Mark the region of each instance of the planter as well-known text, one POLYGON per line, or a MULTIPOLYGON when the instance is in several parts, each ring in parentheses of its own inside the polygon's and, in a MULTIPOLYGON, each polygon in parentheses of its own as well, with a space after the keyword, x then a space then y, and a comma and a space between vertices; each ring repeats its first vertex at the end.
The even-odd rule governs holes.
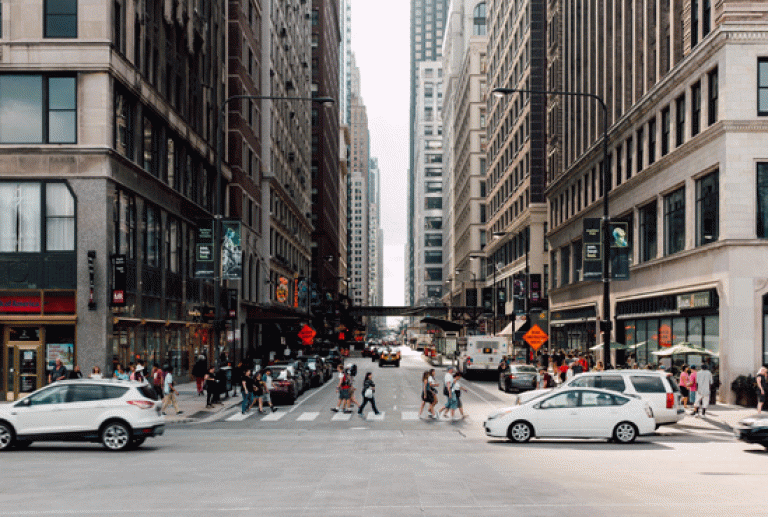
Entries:
POLYGON ((756 392, 752 390, 741 390, 736 392, 736 404, 746 407, 756 407, 757 399, 756 392))

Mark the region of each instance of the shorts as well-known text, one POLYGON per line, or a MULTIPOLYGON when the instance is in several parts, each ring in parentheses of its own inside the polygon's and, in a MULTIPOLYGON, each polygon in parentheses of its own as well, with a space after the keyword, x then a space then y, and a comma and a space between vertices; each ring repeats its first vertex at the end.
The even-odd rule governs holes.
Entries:
POLYGON ((433 392, 429 391, 426 391, 422 397, 422 400, 427 403, 431 404, 435 401, 435 396, 433 392))
POLYGON ((760 403, 764 403, 765 401, 765 394, 760 392, 761 391, 757 391, 757 401, 760 403))
POLYGON ((680 387, 681 397, 686 398, 689 396, 689 391, 687 387, 681 386, 680 387))
POLYGON ((341 388, 339 391, 339 399, 342 400, 348 400, 350 397, 350 390, 347 388, 341 388))

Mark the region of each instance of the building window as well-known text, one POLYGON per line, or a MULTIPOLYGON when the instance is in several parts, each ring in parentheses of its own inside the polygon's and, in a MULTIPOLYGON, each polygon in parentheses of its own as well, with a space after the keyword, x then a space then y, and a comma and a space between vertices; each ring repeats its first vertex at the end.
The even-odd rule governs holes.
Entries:
POLYGON ((699 4, 698 0, 691 0, 691 47, 698 45, 699 25, 699 11, 698 13, 699 4))
POLYGON ((670 109, 671 108, 667 107, 662 110, 661 115, 661 129, 662 133, 661 138, 661 156, 665 156, 669 152, 671 131, 671 122, 670 109))
POLYGON ((425 208, 429 210, 432 209, 442 209, 442 197, 426 197, 425 200, 425 208))
POLYGON ((37 75, 1 75, 0 80, 0 143, 76 143, 76 83, 74 77, 53 77, 37 75))
POLYGON ((45 6, 44 37, 49 38, 77 38, 77 12, 78 0, 45 0, 45 6))
POLYGON ((573 243, 573 271, 572 280, 574 284, 582 280, 582 268, 583 250, 582 241, 578 240, 573 243))
POLYGON ((486 3, 481 1, 475 8, 473 14, 473 34, 479 36, 483 36, 487 34, 486 7, 486 3))
POLYGON ((698 246, 710 243, 718 240, 719 235, 719 175, 717 170, 707 175, 696 181, 696 245, 698 246))
POLYGON ((46 234, 46 251, 75 251, 75 205, 74 198, 67 185, 63 183, 51 183, 46 185, 45 194, 46 194, 45 209, 46 218, 45 222, 46 234))
POLYGON ((428 250, 424 252, 424 260, 425 264, 442 264, 442 250, 428 250))
POLYGON ((442 234, 425 234, 425 247, 442 247, 442 234))
POLYGON ((75 251, 75 198, 65 183, 0 182, 0 253, 19 253, 49 251, 75 251))
POLYGON ((145 170, 154 176, 158 176, 157 157, 157 147, 156 142, 159 132, 152 119, 144 115, 143 122, 143 166, 145 170))
POLYGON ((143 235, 144 239, 144 262, 147 266, 156 267, 160 267, 161 232, 160 219, 160 213, 158 209, 148 204, 145 207, 145 222, 143 235))
POLYGON ((655 162, 656 140, 656 120, 657 119, 653 118, 648 121, 648 160, 649 166, 655 162))
POLYGON ((626 162, 625 171, 626 179, 629 180, 632 175, 632 143, 633 141, 631 137, 629 137, 626 142, 626 162))
POLYGON ((675 103, 676 109, 676 139, 675 143, 678 147, 684 143, 685 131, 685 96, 683 95, 677 99, 675 103))
POLYGON ((113 217, 115 226, 114 237, 115 240, 113 249, 115 253, 126 255, 127 259, 136 260, 137 217, 135 197, 123 190, 115 192, 115 198, 114 213, 113 217))
POLYGON ((683 250, 685 246, 685 188, 683 187, 664 197, 664 230, 665 234, 664 245, 664 249, 665 255, 670 255, 683 250))
POLYGON ((711 0, 702 0, 702 37, 706 37, 710 33, 711 29, 711 0))
POLYGON ((640 173, 643 168, 643 143, 644 145, 643 136, 643 128, 639 128, 636 133, 636 173, 640 173))
POLYGON ((657 203, 654 201, 639 209, 639 230, 640 234, 639 245, 639 262, 645 262, 656 258, 657 248, 657 203))
POLYGON ((714 124, 718 119, 718 99, 719 95, 718 76, 718 72, 716 68, 708 74, 708 125, 714 124))
POLYGON ((557 281, 558 263, 558 255, 557 251, 550 251, 551 277, 551 288, 554 289, 558 287, 557 281))
POLYGON ((560 249, 561 261, 561 286, 567 285, 570 281, 569 275, 570 275, 570 246, 566 246, 560 249))
POLYGON ((180 273, 180 268, 181 243, 179 234, 180 228, 180 224, 175 218, 169 218, 166 228, 166 268, 172 273, 180 273))
POLYGON ((768 162, 757 163, 757 238, 768 238, 768 162))
MULTIPOLYGON (((701 102, 701 86, 700 82, 696 82, 691 88, 692 115, 691 116, 691 137, 695 136, 700 132, 701 102)), ((766 70, 766 76, 768 79, 768 70, 766 70)), ((768 95, 766 97, 768 100, 768 95)))
POLYGON ((113 4, 114 13, 113 40, 114 48, 120 53, 124 55, 126 50, 126 30, 125 9, 122 0, 116 0, 113 4))
MULTIPOLYGON (((616 186, 619 186, 622 182, 622 147, 617 147, 615 151, 616 171, 616 186)), ((580 182, 579 185, 580 188, 580 182)))

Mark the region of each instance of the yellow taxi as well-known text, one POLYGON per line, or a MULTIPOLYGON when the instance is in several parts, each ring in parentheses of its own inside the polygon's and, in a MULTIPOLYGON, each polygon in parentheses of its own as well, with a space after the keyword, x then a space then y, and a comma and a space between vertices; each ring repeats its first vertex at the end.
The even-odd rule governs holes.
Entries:
POLYGON ((383 366, 387 364, 393 365, 399 368, 400 364, 401 355, 399 349, 395 349, 388 347, 381 351, 379 358, 379 367, 383 366))

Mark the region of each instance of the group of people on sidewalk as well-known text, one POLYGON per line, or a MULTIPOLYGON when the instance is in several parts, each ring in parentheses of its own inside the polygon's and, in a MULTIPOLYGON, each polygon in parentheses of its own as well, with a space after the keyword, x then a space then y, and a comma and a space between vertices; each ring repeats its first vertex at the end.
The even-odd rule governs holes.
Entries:
POLYGON ((449 367, 444 376, 442 386, 442 392, 446 399, 445 405, 440 409, 439 413, 435 413, 435 407, 438 402, 438 390, 441 386, 436 380, 436 373, 435 369, 430 369, 424 372, 422 376, 422 386, 421 397, 422 403, 418 413, 420 417, 426 405, 428 405, 428 418, 437 419, 444 415, 447 417, 450 410, 450 419, 453 421, 457 408, 461 415, 460 419, 464 419, 465 417, 461 400, 461 391, 468 391, 461 384, 461 374, 453 367, 449 367))
POLYGON ((363 383, 363 401, 360 405, 355 396, 356 389, 353 382, 357 372, 357 366, 353 363, 347 370, 340 364, 337 368, 337 375, 338 381, 336 389, 338 393, 338 401, 336 407, 330 408, 334 412, 352 413, 352 406, 358 406, 358 415, 363 417, 363 410, 369 401, 373 410, 376 415, 380 414, 375 401, 375 385, 371 372, 366 372, 363 383))

